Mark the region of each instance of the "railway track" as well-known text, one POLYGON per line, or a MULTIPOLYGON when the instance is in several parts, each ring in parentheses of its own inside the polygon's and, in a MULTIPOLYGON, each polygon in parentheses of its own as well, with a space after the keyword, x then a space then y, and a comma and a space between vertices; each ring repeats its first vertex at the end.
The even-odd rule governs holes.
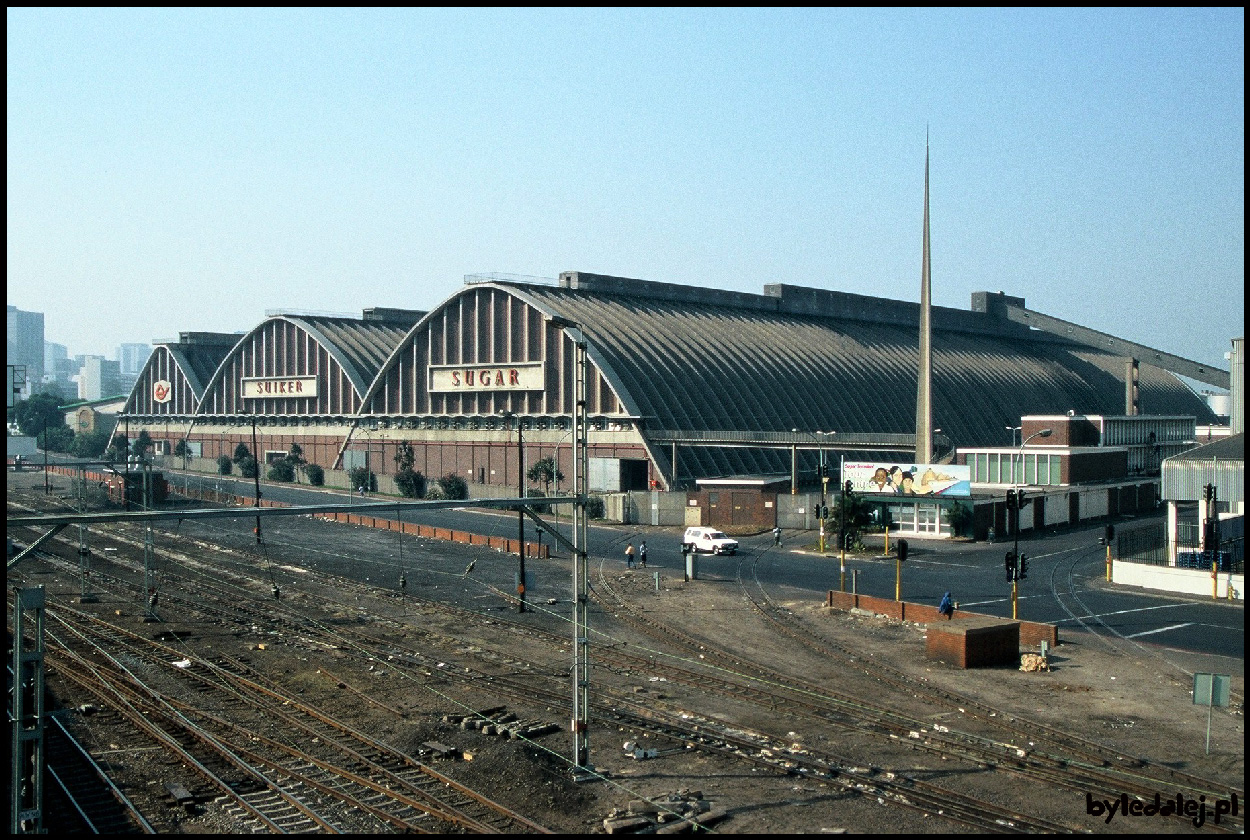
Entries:
MULTIPOLYGON (((568 645, 568 638, 496 616, 485 622, 481 612, 411 596, 345 580, 336 581, 337 607, 351 611, 353 599, 372 598, 368 621, 349 621, 330 628, 286 607, 286 601, 261 601, 267 585, 254 557, 241 557, 182 536, 180 548, 188 557, 168 563, 166 604, 182 613, 194 610, 221 624, 251 625, 310 646, 342 647, 407 671, 415 681, 458 682, 519 700, 564 704, 568 698, 567 676, 558 669, 559 658, 525 664, 514 658, 476 654, 457 661, 427 656, 394 639, 378 638, 391 628, 428 636, 429 649, 455 647, 457 641, 413 628, 413 617, 383 606, 403 601, 405 608, 457 615, 467 622, 489 623, 496 632, 523 634, 531 640, 545 639, 554 652, 568 645), (184 565, 212 562, 213 578, 189 573, 180 581, 184 565), (199 599, 183 599, 171 593, 199 586, 199 599), (189 554, 213 550, 210 561, 189 554)), ((889 804, 918 809, 986 830, 1061 831, 1075 828, 937 787, 890 769, 870 767, 827 752, 791 749, 793 745, 763 735, 743 736, 706 719, 694 725, 680 715, 633 702, 626 693, 601 688, 593 704, 596 717, 685 746, 768 767, 780 772, 819 779, 889 804)), ((1003 740, 992 757, 930 730, 919 739, 910 737, 917 723, 886 708, 878 719, 866 722, 861 703, 850 697, 850 706, 831 702, 825 686, 803 686, 790 675, 727 654, 707 640, 683 634, 680 628, 637 620, 622 601, 611 605, 611 612, 631 628, 687 654, 697 649, 704 658, 698 669, 675 665, 656 653, 626 653, 608 636, 593 648, 597 665, 637 673, 665 673, 671 681, 723 693, 765 708, 795 708, 808 703, 811 718, 860 731, 871 731, 904 747, 961 757, 970 764, 1029 770, 1015 746, 1003 740), (708 678, 708 660, 721 667, 724 684, 715 688, 708 678)), ((752 607, 781 631, 822 657, 836 659, 848 653, 787 618, 760 587, 752 607)), ((97 583, 125 588, 127 599, 143 601, 132 557, 128 580, 99 575, 97 583)), ((887 670, 882 672, 888 686, 914 695, 930 690, 887 670)), ((941 701, 992 716, 994 709, 948 692, 941 701)), ((228 664, 218 660, 212 666, 264 686, 243 662, 228 664)), ((142 545, 136 533, 93 536, 98 541, 117 539, 132 552, 142 545)), ((1032 778, 1043 779, 1041 759, 1056 756, 1031 754, 1032 778)), ((1054 762, 1066 775, 1073 757, 1054 762)), ((603 594, 611 594, 610 584, 601 578, 603 594)), ((72 555, 63 561, 72 569, 72 555)), ((1046 780, 1054 785, 1063 775, 1046 780)))

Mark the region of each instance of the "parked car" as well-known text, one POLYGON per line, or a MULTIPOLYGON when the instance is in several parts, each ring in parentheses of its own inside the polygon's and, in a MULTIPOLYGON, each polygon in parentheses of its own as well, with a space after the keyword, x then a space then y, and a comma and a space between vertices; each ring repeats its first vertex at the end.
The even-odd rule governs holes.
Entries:
POLYGON ((683 538, 683 550, 695 553, 702 552, 723 555, 735 554, 739 546, 738 542, 717 529, 708 527, 690 527, 685 532, 683 538))

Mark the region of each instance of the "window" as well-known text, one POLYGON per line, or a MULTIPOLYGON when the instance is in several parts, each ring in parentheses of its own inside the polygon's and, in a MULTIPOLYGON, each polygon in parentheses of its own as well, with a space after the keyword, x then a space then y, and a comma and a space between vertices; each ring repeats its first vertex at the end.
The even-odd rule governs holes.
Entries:
POLYGON ((988 453, 988 468, 987 483, 1000 483, 1000 455, 996 453, 988 453))
POLYGON ((1046 456, 1040 456, 1034 454, 1026 456, 1024 467, 1024 485, 1032 485, 1036 483, 1037 464, 1039 460, 1044 460, 1046 456))
POLYGON ((1036 483, 1040 485, 1045 485, 1050 484, 1049 456, 1044 455, 1036 456, 1036 483))

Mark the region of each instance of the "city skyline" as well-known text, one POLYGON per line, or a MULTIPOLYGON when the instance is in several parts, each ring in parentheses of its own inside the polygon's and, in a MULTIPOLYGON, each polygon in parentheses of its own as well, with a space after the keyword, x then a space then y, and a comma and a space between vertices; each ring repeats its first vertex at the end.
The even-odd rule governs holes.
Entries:
POLYGON ((1244 333, 1244 10, 1140 10, 23 10, 8 11, 9 304, 47 314, 47 339, 93 356, 191 331, 247 332, 275 308, 352 313, 372 306, 430 310, 462 287, 464 275, 492 272, 548 277, 575 270, 755 293, 775 281, 909 301, 919 300, 925 133, 931 137, 933 304, 966 310, 975 291, 1003 291, 1048 314, 1223 369, 1231 339, 1244 333))

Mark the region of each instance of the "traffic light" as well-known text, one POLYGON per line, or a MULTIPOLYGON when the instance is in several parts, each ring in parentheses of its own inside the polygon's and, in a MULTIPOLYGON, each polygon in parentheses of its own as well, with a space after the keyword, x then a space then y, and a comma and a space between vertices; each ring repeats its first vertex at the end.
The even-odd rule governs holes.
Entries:
POLYGON ((906 539, 899 539, 897 543, 898 558, 900 562, 907 560, 908 552, 908 544, 906 539))
POLYGON ((1106 544, 1110 544, 1114 538, 1115 530, 1113 525, 1108 524, 1105 528, 1105 538, 1106 544))
POLYGON ((1006 580, 1010 582, 1015 580, 1016 565, 1015 560, 1015 555, 1012 551, 1005 554, 1005 560, 1006 580))
POLYGON ((829 519, 829 510, 827 505, 821 505, 821 519, 829 519))
POLYGON ((851 480, 846 480, 844 483, 844 495, 851 495, 853 492, 853 484, 851 480))
POLYGON ((1021 554, 1019 558, 1019 565, 1017 575, 1017 580, 1023 580, 1027 578, 1028 568, 1028 560, 1027 555, 1021 554))
POLYGON ((1026 495, 1023 489, 1016 490, 1016 508, 1022 510, 1030 503, 1026 499, 1026 495))
POLYGON ((1017 499, 1015 490, 1008 490, 1006 493, 1006 508, 1009 510, 1015 510, 1017 507, 1017 499))

